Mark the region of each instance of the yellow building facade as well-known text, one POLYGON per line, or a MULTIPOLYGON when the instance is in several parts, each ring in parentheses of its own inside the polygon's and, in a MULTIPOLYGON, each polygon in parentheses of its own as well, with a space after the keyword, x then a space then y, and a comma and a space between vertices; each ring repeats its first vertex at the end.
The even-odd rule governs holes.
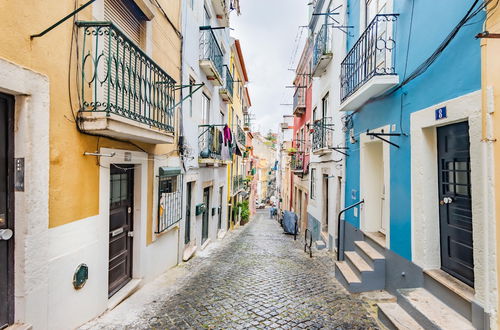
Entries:
POLYGON ((179 95, 176 85, 180 80, 182 36, 180 32, 181 0, 144 0, 46 1, 7 1, 0 2, 0 24, 4 36, 0 52, 0 98, 5 99, 8 118, 9 178, 16 177, 8 193, 11 206, 7 218, 0 209, 1 222, 15 233, 7 248, 11 251, 6 279, 13 290, 7 293, 7 319, 1 324, 24 323, 39 329, 73 328, 98 315, 146 281, 178 262, 180 215, 165 207, 164 199, 175 195, 180 206, 182 200, 177 146, 179 95), (72 16, 43 35, 37 35, 72 12, 72 16))
POLYGON ((231 229, 239 225, 241 217, 239 216, 238 204, 243 200, 242 193, 247 193, 248 187, 246 180, 246 176, 244 162, 248 160, 244 159, 246 149, 246 137, 244 117, 248 113, 250 105, 250 99, 245 85, 248 81, 248 75, 239 39, 234 41, 231 47, 230 66, 230 71, 234 82, 233 89, 232 101, 229 107, 228 118, 228 123, 231 128, 239 150, 233 156, 232 166, 228 166, 228 196, 228 203, 231 207, 230 218, 230 227, 231 229))
POLYGON ((482 82, 483 112, 483 126, 482 141, 489 155, 488 164, 485 164, 488 173, 492 173, 493 180, 492 184, 493 190, 487 194, 493 194, 496 207, 492 208, 496 211, 491 215, 496 221, 496 256, 497 260, 496 269, 496 287, 492 288, 496 293, 495 313, 491 313, 492 328, 500 328, 500 323, 498 319, 498 311, 500 307, 500 303, 498 299, 498 289, 500 286, 500 279, 498 276, 498 269, 500 269, 500 214, 499 210, 500 200, 500 145, 498 139, 500 135, 500 41, 500 12, 494 8, 489 8, 489 13, 485 25, 485 33, 481 35, 482 61, 482 82))

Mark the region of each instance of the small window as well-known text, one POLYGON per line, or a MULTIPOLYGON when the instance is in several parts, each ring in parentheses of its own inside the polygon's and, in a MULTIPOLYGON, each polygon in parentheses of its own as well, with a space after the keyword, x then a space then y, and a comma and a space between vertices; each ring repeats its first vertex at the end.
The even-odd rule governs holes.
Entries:
POLYGON ((322 118, 324 118, 328 116, 328 100, 329 94, 326 94, 324 98, 322 100, 322 118))
POLYGON ((311 169, 311 175, 310 180, 311 178, 310 196, 311 199, 315 199, 316 195, 316 169, 311 169))
POLYGON ((207 125, 209 124, 210 118, 210 101, 209 97, 205 94, 203 92, 202 97, 202 124, 207 125))
POLYGON ((161 167, 158 179, 159 180, 158 189, 158 222, 157 233, 163 232, 179 222, 182 218, 182 177, 180 169, 174 168, 165 168, 161 167))

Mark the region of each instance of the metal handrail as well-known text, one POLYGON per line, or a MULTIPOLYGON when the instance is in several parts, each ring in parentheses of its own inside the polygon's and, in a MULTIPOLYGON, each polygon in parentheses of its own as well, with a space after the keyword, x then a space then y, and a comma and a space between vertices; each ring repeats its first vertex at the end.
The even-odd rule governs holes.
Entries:
POLYGON ((342 261, 344 257, 344 251, 345 227, 345 220, 343 226, 342 236, 340 234, 341 226, 341 215, 347 211, 365 202, 364 199, 354 204, 347 207, 340 211, 338 216, 337 231, 337 260, 341 262, 340 255, 340 241, 341 236, 342 238, 342 261))
POLYGON ((392 53, 396 50, 396 42, 393 38, 393 24, 398 18, 399 14, 377 14, 345 57, 341 64, 341 102, 345 101, 347 98, 353 94, 370 79, 374 76, 379 75, 395 75, 395 57, 392 53))

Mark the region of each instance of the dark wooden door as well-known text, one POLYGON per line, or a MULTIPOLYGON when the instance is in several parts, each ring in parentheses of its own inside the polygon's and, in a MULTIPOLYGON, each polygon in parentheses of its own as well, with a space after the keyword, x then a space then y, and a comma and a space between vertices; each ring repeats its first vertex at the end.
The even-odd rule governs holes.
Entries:
POLYGON ((192 182, 188 182, 187 184, 186 201, 186 211, 185 232, 185 244, 188 244, 191 240, 191 212, 192 192, 192 182))
POLYGON ((132 276, 132 255, 133 239, 132 235, 133 227, 133 181, 134 173, 133 166, 123 165, 116 166, 112 164, 111 168, 110 187, 110 216, 109 239, 109 272, 108 293, 110 297, 114 294, 131 280, 132 276))
POLYGON ((468 121, 438 128, 438 151, 440 215, 441 261, 442 269, 470 286, 474 286, 473 253, 473 234, 471 200, 471 179, 469 130, 468 121))
POLYGON ((13 112, 14 98, 0 93, 0 330, 13 323, 14 313, 14 245, 13 231, 14 227, 13 210, 14 205, 13 200, 13 175, 14 171, 13 164, 13 112))
POLYGON ((203 194, 203 202, 206 206, 205 212, 203 213, 202 218, 202 244, 206 241, 208 237, 209 227, 209 222, 210 202, 210 187, 209 189, 208 187, 204 189, 203 194))

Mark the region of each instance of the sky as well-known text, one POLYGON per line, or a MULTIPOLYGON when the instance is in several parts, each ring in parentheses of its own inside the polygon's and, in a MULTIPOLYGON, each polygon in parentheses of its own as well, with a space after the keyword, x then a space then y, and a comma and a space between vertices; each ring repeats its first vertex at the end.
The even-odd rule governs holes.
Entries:
MULTIPOLYGON (((265 134, 270 130, 277 132, 283 115, 292 113, 292 106, 281 106, 282 102, 288 104, 292 103, 293 89, 284 87, 292 85, 294 77, 294 72, 287 69, 292 67, 291 58, 296 48, 298 35, 303 40, 307 30, 298 28, 307 24, 308 0, 241 0, 241 16, 231 15, 232 36, 240 40, 243 54, 249 77, 249 82, 248 86, 252 104, 250 112, 253 116, 252 129, 265 134)), ((300 50, 295 57, 300 56, 300 50)))

